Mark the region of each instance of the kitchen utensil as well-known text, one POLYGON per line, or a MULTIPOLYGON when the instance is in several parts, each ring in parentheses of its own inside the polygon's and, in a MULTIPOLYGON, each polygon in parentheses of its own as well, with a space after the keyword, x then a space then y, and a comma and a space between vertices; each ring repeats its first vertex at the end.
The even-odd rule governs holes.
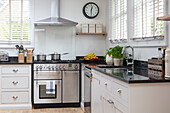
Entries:
POLYGON ((46 55, 44 54, 39 54, 35 55, 37 56, 37 61, 46 61, 46 55))

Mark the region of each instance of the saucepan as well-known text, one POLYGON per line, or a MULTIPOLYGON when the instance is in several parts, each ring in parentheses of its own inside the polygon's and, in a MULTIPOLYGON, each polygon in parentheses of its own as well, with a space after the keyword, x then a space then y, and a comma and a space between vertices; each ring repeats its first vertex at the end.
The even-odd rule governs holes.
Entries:
POLYGON ((70 53, 65 53, 59 54, 56 52, 52 53, 54 54, 48 54, 51 56, 51 60, 57 61, 55 60, 60 60, 61 56, 62 55, 66 55, 70 53))

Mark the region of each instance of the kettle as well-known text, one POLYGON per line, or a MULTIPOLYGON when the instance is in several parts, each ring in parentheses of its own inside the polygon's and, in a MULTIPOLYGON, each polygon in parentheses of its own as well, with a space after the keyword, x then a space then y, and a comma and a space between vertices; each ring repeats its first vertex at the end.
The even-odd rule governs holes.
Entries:
POLYGON ((168 50, 166 50, 165 55, 165 77, 170 77, 170 49, 168 50))

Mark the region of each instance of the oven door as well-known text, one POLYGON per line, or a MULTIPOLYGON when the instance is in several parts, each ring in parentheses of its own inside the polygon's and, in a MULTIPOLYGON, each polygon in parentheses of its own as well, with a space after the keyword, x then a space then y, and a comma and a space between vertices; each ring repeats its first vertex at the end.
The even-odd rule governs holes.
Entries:
POLYGON ((51 103, 61 103, 61 80, 55 80, 55 90, 56 88, 55 94, 46 94, 46 81, 49 81, 47 80, 34 80, 34 104, 40 104, 44 103, 42 104, 51 103))

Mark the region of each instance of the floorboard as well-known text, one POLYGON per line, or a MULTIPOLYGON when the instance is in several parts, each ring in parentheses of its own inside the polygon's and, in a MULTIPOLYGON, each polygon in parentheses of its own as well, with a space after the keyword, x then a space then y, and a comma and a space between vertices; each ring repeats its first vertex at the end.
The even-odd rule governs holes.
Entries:
POLYGON ((82 108, 51 108, 49 109, 39 109, 25 110, 0 110, 0 113, 82 113, 84 112, 80 109, 82 108))

